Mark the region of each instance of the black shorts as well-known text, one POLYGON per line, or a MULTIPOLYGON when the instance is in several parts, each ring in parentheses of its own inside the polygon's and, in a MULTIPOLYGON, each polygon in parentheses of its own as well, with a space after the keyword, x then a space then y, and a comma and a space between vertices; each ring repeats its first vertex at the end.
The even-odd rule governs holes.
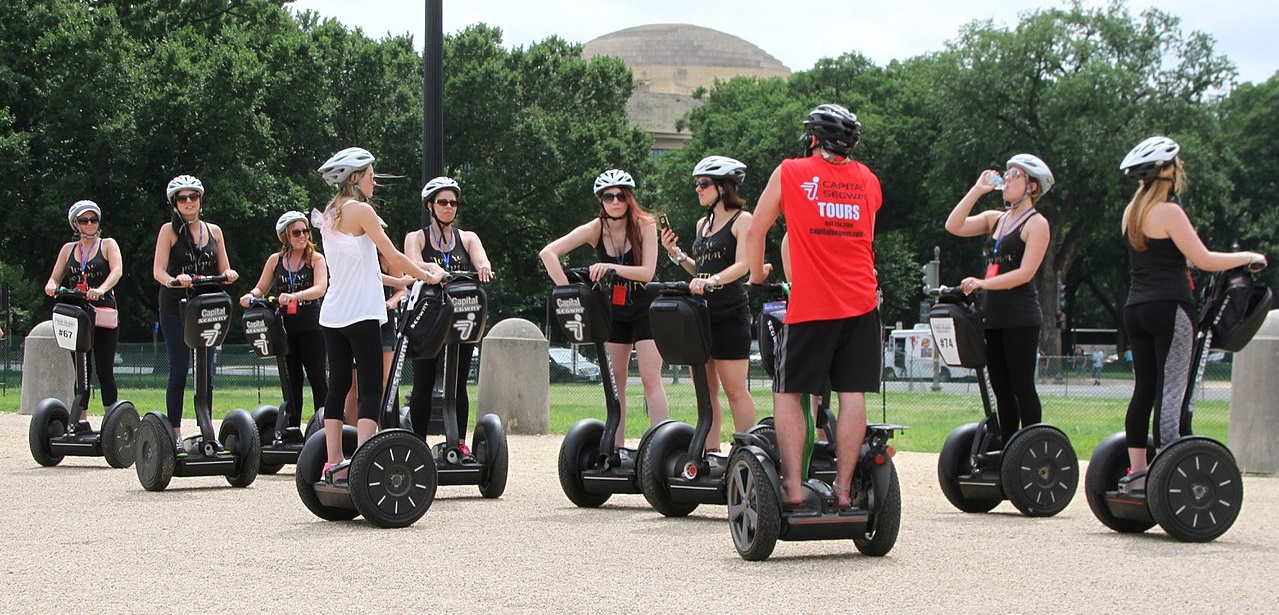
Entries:
POLYGON ((825 394, 828 378, 831 392, 873 392, 878 390, 882 373, 882 330, 877 310, 863 315, 837 320, 813 321, 784 325, 778 343, 776 360, 777 374, 773 382, 773 391, 781 393, 805 393, 815 395, 825 394))
POLYGON ((652 339, 652 332, 649 318, 646 311, 640 316, 626 320, 615 318, 611 320, 608 342, 631 345, 640 341, 652 339))
POLYGON ((751 340, 750 329, 751 319, 748 305, 741 305, 740 309, 714 310, 710 312, 711 348, 711 358, 718 360, 744 360, 749 358, 751 340))
POLYGON ((381 344, 383 352, 393 352, 396 341, 396 324, 398 311, 388 311, 387 322, 381 325, 380 330, 381 344))

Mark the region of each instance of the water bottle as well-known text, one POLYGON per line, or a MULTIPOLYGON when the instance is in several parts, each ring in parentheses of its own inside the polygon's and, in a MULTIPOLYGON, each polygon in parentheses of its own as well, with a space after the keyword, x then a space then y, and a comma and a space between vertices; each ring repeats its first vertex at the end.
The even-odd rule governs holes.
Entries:
POLYGON ((987 184, 994 186, 993 190, 1002 191, 1005 186, 1005 182, 1001 175, 997 172, 991 174, 987 180, 987 184))

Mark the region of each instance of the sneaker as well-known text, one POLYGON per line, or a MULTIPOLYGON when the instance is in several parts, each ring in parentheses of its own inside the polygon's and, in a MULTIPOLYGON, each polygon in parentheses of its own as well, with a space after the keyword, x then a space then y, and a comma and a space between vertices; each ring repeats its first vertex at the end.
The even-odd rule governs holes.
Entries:
POLYGON ((1144 495, 1146 485, 1147 471, 1142 471, 1130 473, 1118 480, 1118 492, 1128 495, 1144 495))
POLYGON ((188 456, 188 452, 181 438, 175 438, 175 451, 176 457, 180 458, 184 458, 188 456))
POLYGON ((459 444, 458 449, 461 459, 460 458, 461 463, 478 463, 472 452, 466 444, 459 444))

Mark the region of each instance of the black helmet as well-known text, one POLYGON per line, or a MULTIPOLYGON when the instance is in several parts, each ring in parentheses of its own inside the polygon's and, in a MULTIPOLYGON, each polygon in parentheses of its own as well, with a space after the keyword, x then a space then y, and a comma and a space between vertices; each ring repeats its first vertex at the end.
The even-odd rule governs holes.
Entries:
POLYGON ((854 114, 842 106, 835 104, 822 104, 811 111, 804 123, 806 128, 805 147, 811 149, 811 144, 807 137, 816 137, 819 145, 826 150, 841 156, 847 156, 856 146, 860 137, 861 125, 854 114))

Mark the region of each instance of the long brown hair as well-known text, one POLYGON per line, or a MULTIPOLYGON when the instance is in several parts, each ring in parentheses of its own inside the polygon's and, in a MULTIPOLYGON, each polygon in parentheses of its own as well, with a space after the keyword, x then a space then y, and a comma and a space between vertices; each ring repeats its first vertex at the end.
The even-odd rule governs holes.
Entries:
MULTIPOLYGON (((641 208, 632 191, 628 186, 611 186, 620 190, 627 203, 626 218, 626 238, 635 253, 636 264, 642 264, 643 260, 642 243, 643 234, 641 229, 641 225, 653 223, 653 217, 641 208)), ((602 226, 608 222, 602 202, 598 216, 602 226)))
POLYGON ((352 172, 340 186, 338 192, 325 207, 324 215, 329 215, 332 211, 333 225, 339 225, 341 218, 341 206, 350 200, 354 200, 362 202, 367 202, 371 199, 359 189, 358 184, 365 174, 371 172, 371 166, 352 172))
POLYGON ((1143 231, 1144 222, 1150 211, 1155 205, 1167 201, 1171 193, 1180 193, 1187 184, 1186 176, 1181 158, 1177 157, 1172 164, 1165 165, 1156 177, 1142 182, 1129 204, 1125 220, 1127 236, 1132 247, 1141 253, 1147 250, 1147 238, 1143 231))

